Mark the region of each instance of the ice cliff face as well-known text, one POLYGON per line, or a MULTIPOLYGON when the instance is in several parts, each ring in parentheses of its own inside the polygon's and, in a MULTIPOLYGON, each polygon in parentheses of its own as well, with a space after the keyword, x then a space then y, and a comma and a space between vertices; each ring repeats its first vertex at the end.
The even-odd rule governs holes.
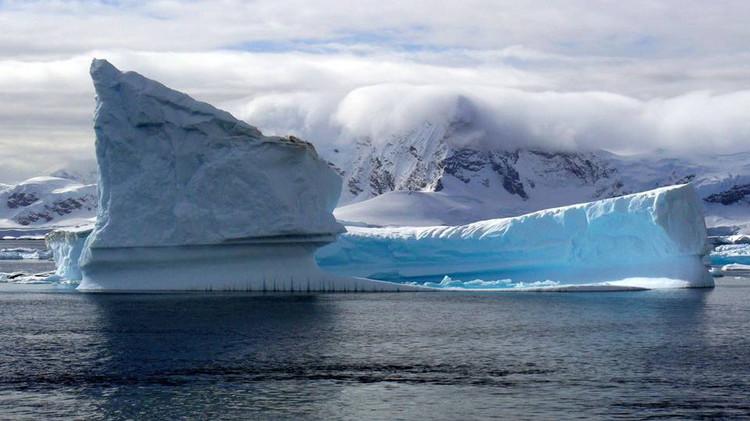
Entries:
POLYGON ((97 95, 95 122, 97 160, 100 177, 100 195, 96 226, 90 241, 91 248, 199 244, 211 244, 265 237, 333 235, 343 231, 331 214, 340 194, 341 179, 316 152, 311 144, 293 137, 267 137, 254 127, 236 119, 229 114, 133 72, 122 73, 106 61, 94 60, 90 69, 97 95))
POLYGON ((649 287, 655 278, 673 280, 665 284, 671 286, 711 286, 712 282, 700 258, 706 253, 706 232, 701 202, 691 185, 679 185, 616 198, 541 211, 517 217, 482 221, 460 226, 373 228, 352 227, 335 243, 320 250, 317 256, 320 267, 350 275, 389 280, 438 280, 446 276, 456 279, 508 279, 518 282, 542 282, 550 280, 566 284, 595 284, 624 282, 633 287, 649 287))
POLYGON ((79 260, 84 247, 86 238, 91 234, 91 227, 80 227, 73 228, 55 230, 46 235, 45 240, 48 248, 52 253, 52 257, 56 265, 56 270, 55 274, 69 281, 81 281, 82 275, 79 265, 79 260))

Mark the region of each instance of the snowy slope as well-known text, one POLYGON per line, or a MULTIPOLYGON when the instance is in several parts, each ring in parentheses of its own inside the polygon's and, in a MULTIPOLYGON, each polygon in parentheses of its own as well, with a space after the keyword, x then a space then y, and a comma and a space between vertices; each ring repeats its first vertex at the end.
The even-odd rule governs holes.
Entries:
POLYGON ((494 218, 498 214, 489 209, 484 201, 470 196, 451 195, 443 192, 403 191, 391 191, 362 202, 358 202, 335 209, 334 214, 339 221, 348 226, 420 226, 464 224, 480 220, 494 218))
POLYGON ((0 186, 0 231, 19 231, 41 229, 90 223, 96 212, 96 186, 92 184, 85 185, 73 180, 55 177, 36 177, 24 181, 12 186, 0 186))
POLYGON ((335 215, 343 221, 370 224, 402 225, 461 224, 474 220, 518 215, 538 210, 618 196, 691 181, 706 205, 709 226, 739 225, 750 221, 750 153, 695 157, 675 157, 663 151, 639 156, 621 156, 604 151, 567 151, 512 147, 504 148, 502 142, 489 142, 479 134, 472 136, 470 125, 464 121, 441 124, 425 123, 406 133, 383 139, 359 139, 348 148, 344 145, 323 151, 324 156, 334 163, 344 179, 343 194, 335 215), (417 191, 425 193, 415 195, 393 194, 392 191, 417 191), (449 202, 448 207, 432 206, 440 202, 449 202), (369 200, 382 194, 386 195, 382 199, 369 200), (459 211, 462 206, 467 208, 466 212, 459 211))
POLYGON ((50 173, 50 176, 54 177, 67 179, 71 180, 76 181, 82 184, 96 184, 98 180, 98 174, 95 168, 91 169, 76 169, 65 167, 56 170, 50 173))
POLYGON ((460 226, 406 227, 379 228, 349 227, 337 242, 318 251, 317 258, 321 267, 343 274, 387 280, 412 281, 436 281, 445 277, 466 282, 479 278, 483 280, 507 280, 494 286, 504 287, 552 282, 547 284, 598 284, 650 288, 656 286, 700 287, 714 285, 703 264, 702 257, 706 252, 706 232, 700 200, 691 185, 679 185, 621 197, 541 211, 517 217, 482 221, 460 226))

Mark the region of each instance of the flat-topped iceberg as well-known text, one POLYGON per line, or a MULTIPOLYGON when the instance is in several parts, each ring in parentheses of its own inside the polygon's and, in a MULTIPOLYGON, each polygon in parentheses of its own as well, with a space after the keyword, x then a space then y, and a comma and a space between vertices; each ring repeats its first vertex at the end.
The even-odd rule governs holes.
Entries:
MULTIPOLYGON (((316 265, 312 254, 318 247, 334 241, 343 228, 331 214, 340 194, 341 179, 325 160, 320 158, 311 144, 293 137, 270 137, 227 113, 133 72, 121 72, 105 60, 94 60, 90 69, 98 100, 95 117, 96 151, 99 176, 99 192, 96 224, 84 243, 79 260, 82 279, 79 290, 151 290, 221 289, 285 291, 294 290, 372 290, 405 288, 384 283, 342 278, 325 274, 316 265)), ((60 256, 70 251, 67 263, 74 263, 77 237, 60 234, 60 238, 52 237, 51 244, 61 244, 60 256)))
POLYGON ((505 288, 514 286, 533 287, 556 287, 572 285, 621 288, 700 287, 712 286, 713 282, 702 261, 706 248, 706 231, 701 203, 691 185, 679 185, 610 199, 541 211, 517 217, 489 220, 457 226, 372 228, 350 226, 337 242, 319 250, 317 260, 321 267, 342 274, 394 281, 427 283, 428 286, 470 287, 505 288))

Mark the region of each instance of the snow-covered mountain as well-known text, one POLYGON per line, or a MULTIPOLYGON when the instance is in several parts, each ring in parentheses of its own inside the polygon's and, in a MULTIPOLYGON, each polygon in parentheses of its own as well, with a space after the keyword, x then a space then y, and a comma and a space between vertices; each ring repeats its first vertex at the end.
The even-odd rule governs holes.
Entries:
POLYGON ((504 147, 500 142, 490 143, 466 121, 444 123, 427 122, 406 133, 383 139, 359 138, 348 148, 341 146, 323 152, 344 178, 343 194, 336 216, 343 221, 382 225, 403 225, 460 224, 482 219, 519 215, 533 211, 613 197, 669 185, 692 182, 706 206, 709 225, 714 226, 743 224, 750 220, 750 153, 693 157, 678 157, 662 151, 646 155, 622 156, 605 151, 570 151, 535 148, 504 147))
MULTIPOLYGON (((705 205, 708 225, 718 234, 750 233, 750 152, 730 155, 677 156, 664 151, 640 155, 623 156, 604 151, 570 151, 536 147, 502 146, 502 142, 489 142, 464 119, 445 123, 425 122, 415 129, 383 139, 360 137, 347 144, 323 147, 318 150, 343 177, 343 190, 335 216, 347 224, 384 225, 457 225, 485 219, 519 215, 539 210, 619 196, 669 185, 692 182, 705 205)), ((0 185, 0 228, 17 227, 48 227, 73 224, 95 215, 95 187, 88 183, 97 173, 80 164, 81 168, 56 170, 55 177, 40 177, 25 181, 16 186, 0 185), (38 200, 23 199, 28 189, 39 190, 34 195, 38 200), (46 192, 62 192, 48 196, 46 192)))
POLYGON ((11 186, 7 185, 0 186, 0 229, 15 229, 22 230, 75 225, 89 223, 96 213, 96 184, 82 184, 74 180, 50 176, 32 178, 11 186))

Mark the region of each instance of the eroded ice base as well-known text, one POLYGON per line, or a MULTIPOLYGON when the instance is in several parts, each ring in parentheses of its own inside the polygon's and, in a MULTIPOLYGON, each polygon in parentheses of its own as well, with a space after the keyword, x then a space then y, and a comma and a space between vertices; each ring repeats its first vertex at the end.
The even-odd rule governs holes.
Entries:
POLYGON ((285 292, 364 292, 413 290, 417 288, 411 286, 330 274, 321 271, 312 255, 319 245, 314 243, 249 243, 196 246, 142 247, 85 249, 82 268, 83 277, 78 289, 85 291, 240 291, 285 292))
POLYGON ((313 257, 314 251, 320 246, 320 242, 330 242, 333 238, 292 238, 260 239, 217 245, 187 246, 106 248, 85 249, 85 242, 91 231, 91 227, 67 231, 63 230, 56 231, 47 236, 47 244, 53 252, 57 268, 57 279, 76 283, 80 281, 78 289, 85 291, 179 291, 192 290, 290 292, 321 291, 340 292, 403 291, 419 289, 412 286, 331 274, 321 271, 313 257), (82 269, 80 265, 82 255, 85 261, 82 269))

